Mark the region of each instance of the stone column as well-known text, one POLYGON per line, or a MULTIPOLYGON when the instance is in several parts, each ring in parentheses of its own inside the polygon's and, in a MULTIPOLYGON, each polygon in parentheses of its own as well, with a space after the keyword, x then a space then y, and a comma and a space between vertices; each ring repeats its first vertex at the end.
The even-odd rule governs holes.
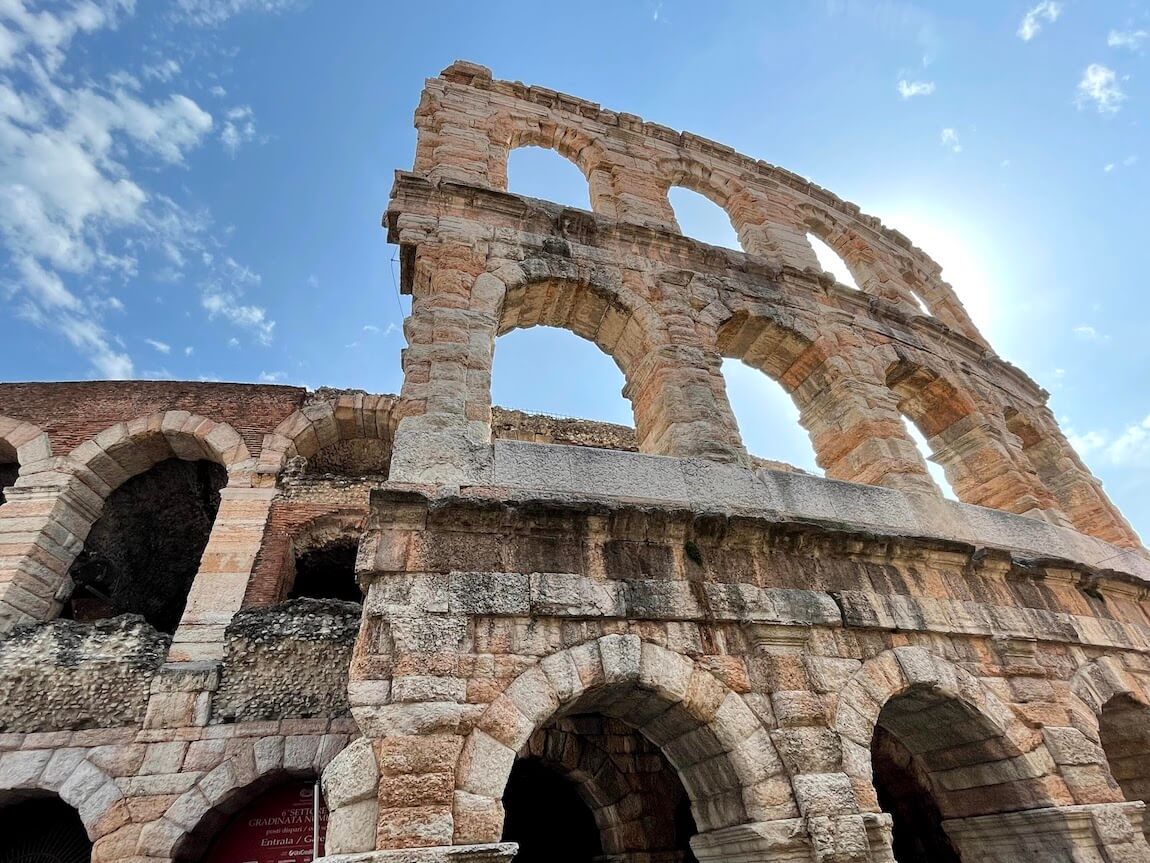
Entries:
POLYGON ((789 771, 804 830, 808 833, 813 860, 824 863, 893 863, 888 816, 866 810, 843 766, 843 754, 838 735, 830 728, 823 704, 809 676, 804 659, 811 630, 807 627, 776 624, 747 624, 744 631, 754 654, 751 661, 752 684, 756 690, 770 693, 770 706, 776 726, 770 737, 789 771))
POLYGON ((220 493, 220 505, 168 655, 169 663, 194 662, 218 662, 224 657, 224 630, 241 606, 262 541, 273 499, 278 491, 275 487, 253 488, 248 485, 250 476, 236 477, 240 484, 226 486, 220 493))
POLYGON ((935 496, 940 494, 915 443, 910 439, 897 405, 897 398, 887 387, 871 381, 863 374, 851 374, 843 359, 831 356, 811 368, 801 357, 782 378, 782 383, 800 407, 800 423, 809 431, 818 462, 828 478, 880 486, 935 496))
POLYGON ((416 253, 412 313, 403 325, 408 344, 403 353, 404 379, 397 411, 401 418, 396 432, 390 478, 395 481, 418 483, 434 482, 455 485, 483 482, 490 467, 490 378, 497 324, 496 311, 502 300, 503 282, 485 272, 486 250, 460 241, 420 247, 416 253))
POLYGON ((650 351, 635 367, 627 369, 627 383, 622 394, 633 403, 639 447, 641 452, 682 457, 700 457, 726 462, 745 460, 745 453, 725 391, 721 369, 722 358, 716 353, 696 347, 665 345, 650 351))

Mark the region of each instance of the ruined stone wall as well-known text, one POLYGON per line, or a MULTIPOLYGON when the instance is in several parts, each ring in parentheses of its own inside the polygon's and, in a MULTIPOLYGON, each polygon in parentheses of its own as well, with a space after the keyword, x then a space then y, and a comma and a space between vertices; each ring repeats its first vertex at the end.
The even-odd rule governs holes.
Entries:
POLYGON ((279 781, 322 777, 332 863, 507 863, 518 851, 505 835, 547 803, 525 762, 557 772, 590 826, 584 847, 620 863, 892 863, 917 863, 924 853, 999 863, 1027 860, 1146 863, 1150 750, 1150 557, 1056 427, 1041 390, 987 347, 931 261, 904 238, 812 183, 699 138, 458 62, 428 84, 418 111, 415 171, 399 173, 385 223, 401 250, 403 288, 413 296, 401 394, 194 383, 0 384, 0 464, 16 464, 0 512, 0 802, 50 793, 79 812, 97 863, 196 863, 226 820, 279 781), (72 567, 119 489, 171 459, 214 462, 227 478, 171 641, 130 616, 88 623, 55 619, 73 591, 72 567), (567 327, 611 354, 624 372, 636 430, 491 408, 491 353, 498 334, 536 324, 567 327), (744 451, 722 385, 722 358, 737 357, 774 378, 793 396, 827 479, 751 459, 744 451), (507 194, 505 162, 512 147, 551 146, 584 169, 594 214, 507 194), (672 184, 694 188, 728 210, 746 253, 721 250, 681 237, 665 197, 672 184), (364 602, 290 600, 298 559, 356 543, 354 578, 364 602), (904 415, 920 426, 964 502, 942 500, 902 425, 904 415), (853 268, 860 292, 817 270, 806 232, 824 238, 853 268))

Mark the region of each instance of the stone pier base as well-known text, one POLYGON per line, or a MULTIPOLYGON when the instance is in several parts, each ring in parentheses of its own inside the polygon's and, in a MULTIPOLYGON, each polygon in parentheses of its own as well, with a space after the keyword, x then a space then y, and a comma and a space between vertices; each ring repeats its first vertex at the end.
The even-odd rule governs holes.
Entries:
POLYGON ((363 853, 327 856, 317 859, 316 863, 509 863, 518 851, 518 843, 493 843, 489 844, 427 847, 393 850, 381 850, 363 853))
POLYGON ((1150 848, 1141 830, 1145 803, 1135 802, 1082 805, 1039 809, 996 815, 946 821, 944 827, 964 859, 977 860, 981 863, 1015 863, 1020 860, 1069 861, 1076 863, 1150 863, 1150 848))

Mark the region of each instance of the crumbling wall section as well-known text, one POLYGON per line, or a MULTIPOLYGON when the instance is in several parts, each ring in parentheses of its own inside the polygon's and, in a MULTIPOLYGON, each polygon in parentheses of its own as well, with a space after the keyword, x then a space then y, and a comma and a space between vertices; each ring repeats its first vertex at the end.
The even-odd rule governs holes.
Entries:
POLYGON ((213 717, 214 722, 240 722, 273 719, 344 716, 348 712, 347 691, 348 669, 360 619, 361 607, 354 603, 329 600, 294 599, 272 607, 244 610, 236 615, 226 632, 226 650, 220 687, 214 700, 213 717))
POLYGON ((162 662, 170 640, 150 626, 139 615, 126 615, 90 623, 61 620, 18 628, 0 643, 0 731, 24 733, 118 727, 139 724, 143 719, 151 679, 162 662))

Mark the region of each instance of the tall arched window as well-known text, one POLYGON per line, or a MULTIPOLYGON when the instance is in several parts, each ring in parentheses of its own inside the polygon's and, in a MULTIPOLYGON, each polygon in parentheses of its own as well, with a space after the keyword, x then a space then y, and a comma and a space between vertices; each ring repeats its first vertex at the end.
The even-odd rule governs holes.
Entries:
POLYGON ((712 245, 743 251, 742 245, 727 213, 723 209, 703 195, 682 187, 673 187, 669 190, 668 197, 683 235, 712 245))
POLYGON ((832 274, 839 283, 858 290, 859 286, 846 263, 830 246, 813 234, 808 233, 807 238, 813 249, 817 260, 824 271, 832 274))
POLYGON ((724 358, 722 369, 729 401, 745 445, 749 454, 767 461, 776 461, 821 476, 808 433, 799 423, 799 411, 790 396, 780 385, 765 373, 740 361, 724 358))
POLYGON ((125 481, 109 495, 69 573, 75 586, 61 616, 84 621, 127 613, 140 614, 157 630, 172 633, 177 625, 219 507, 219 493, 228 480, 224 467, 208 460, 189 461, 172 457, 125 481))
POLYGON ((535 146, 524 146, 512 150, 508 159, 508 191, 514 194, 540 199, 584 210, 591 210, 588 182, 577 166, 553 150, 535 146))
POLYGON ((89 863, 92 855, 92 845, 80 816, 76 810, 54 795, 12 800, 8 805, 0 805, 0 863, 89 863))
POLYGON ((595 345, 567 330, 545 326, 514 330, 498 338, 493 364, 492 381, 493 403, 528 411, 632 425, 634 421, 630 403, 621 395, 625 380, 614 360, 595 345))
POLYGON ((932 451, 929 443, 916 424, 903 415, 903 422, 909 437, 916 445, 926 464, 928 472, 945 497, 955 501, 959 499, 946 475, 944 467, 936 461, 932 460, 932 451))

